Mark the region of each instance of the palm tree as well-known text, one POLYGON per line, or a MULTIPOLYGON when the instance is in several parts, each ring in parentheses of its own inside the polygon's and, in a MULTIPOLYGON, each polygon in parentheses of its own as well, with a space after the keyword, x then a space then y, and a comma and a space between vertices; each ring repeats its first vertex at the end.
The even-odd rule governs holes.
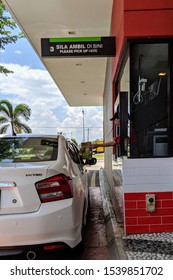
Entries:
POLYGON ((17 135, 15 134, 24 132, 26 133, 30 133, 32 132, 31 128, 27 125, 21 122, 20 117, 23 117, 27 122, 30 118, 31 113, 31 109, 25 104, 20 104, 13 108, 13 105, 7 100, 1 100, 0 103, 0 114, 1 112, 0 121, 0 134, 2 134, 6 133, 7 130, 10 125, 11 125, 12 133, 12 135, 17 135))

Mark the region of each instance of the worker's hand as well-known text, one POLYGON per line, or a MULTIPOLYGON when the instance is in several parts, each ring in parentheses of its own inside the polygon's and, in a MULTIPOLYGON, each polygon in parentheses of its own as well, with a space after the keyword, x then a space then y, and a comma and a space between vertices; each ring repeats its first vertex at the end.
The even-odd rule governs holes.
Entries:
POLYGON ((120 144, 120 135, 118 135, 118 136, 114 138, 115 145, 118 144, 120 144))

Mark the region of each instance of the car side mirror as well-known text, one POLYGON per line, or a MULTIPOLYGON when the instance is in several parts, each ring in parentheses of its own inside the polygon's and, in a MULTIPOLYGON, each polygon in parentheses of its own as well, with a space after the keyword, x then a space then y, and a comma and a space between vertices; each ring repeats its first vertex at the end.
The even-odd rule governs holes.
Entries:
POLYGON ((86 165, 95 165, 97 163, 97 159, 96 158, 92 158, 90 159, 86 159, 85 164, 86 165))

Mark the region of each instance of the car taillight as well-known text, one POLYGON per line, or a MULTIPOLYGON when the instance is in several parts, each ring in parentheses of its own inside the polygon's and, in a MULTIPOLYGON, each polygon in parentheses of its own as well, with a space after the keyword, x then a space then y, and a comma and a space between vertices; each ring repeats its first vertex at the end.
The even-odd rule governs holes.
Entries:
POLYGON ((36 183, 35 185, 40 199, 42 203, 47 202, 55 201, 64 199, 71 198, 72 197, 72 193, 71 188, 69 182, 70 178, 65 175, 61 174, 59 175, 45 179, 36 183))

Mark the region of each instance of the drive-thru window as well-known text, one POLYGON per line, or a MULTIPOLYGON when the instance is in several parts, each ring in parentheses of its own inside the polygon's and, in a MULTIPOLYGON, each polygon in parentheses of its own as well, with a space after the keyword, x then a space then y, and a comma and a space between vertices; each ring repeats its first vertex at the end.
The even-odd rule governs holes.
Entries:
POLYGON ((160 157, 169 156, 170 152, 168 148, 169 134, 169 129, 171 126, 169 114, 170 114, 168 99, 169 101, 168 82, 170 81, 169 77, 168 52, 168 43, 132 43, 130 49, 130 119, 136 135, 136 149, 134 150, 130 148, 130 157, 160 157))
MULTIPOLYGON (((125 92, 118 91, 118 102, 120 102, 120 108, 121 124, 120 128, 121 140, 121 146, 117 148, 119 155, 138 158, 163 157, 172 156, 172 136, 171 129, 173 126, 171 117, 172 113, 170 91, 172 80, 170 79, 171 63, 167 61, 170 56, 171 46, 172 43, 165 42, 133 42, 129 43, 128 60, 128 67, 130 82, 129 91, 125 92)), ((116 134, 120 132, 116 127, 116 134)))

